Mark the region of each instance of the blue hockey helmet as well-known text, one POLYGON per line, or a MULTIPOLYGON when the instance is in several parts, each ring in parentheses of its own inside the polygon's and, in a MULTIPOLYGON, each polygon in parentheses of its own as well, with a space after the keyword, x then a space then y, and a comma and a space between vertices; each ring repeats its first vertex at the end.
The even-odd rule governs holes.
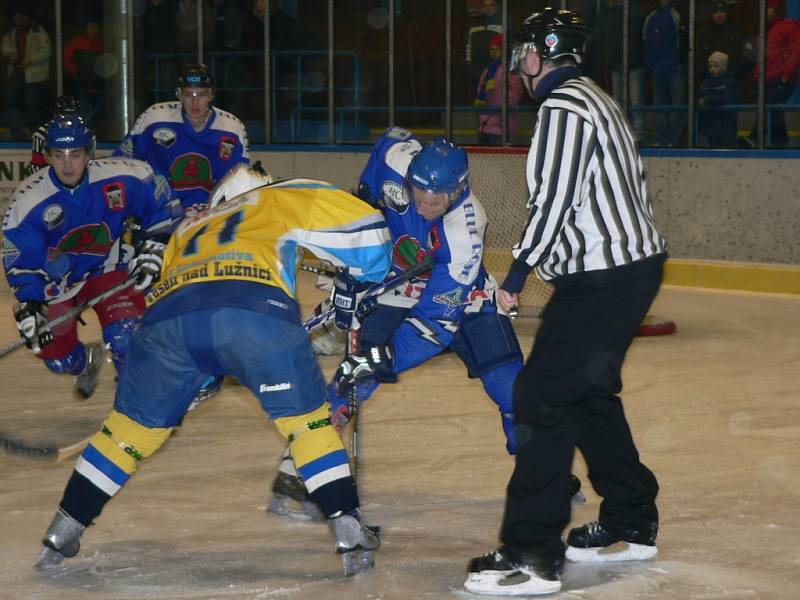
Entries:
POLYGON ((468 157, 466 151, 443 138, 439 138, 425 145, 419 153, 414 156, 409 165, 406 178, 408 184, 416 188, 432 194, 447 194, 448 207, 458 200, 466 187, 469 173, 468 157))
POLYGON ((47 150, 57 148, 62 149, 85 148, 90 156, 94 154, 95 136, 86 124, 81 116, 74 112, 56 113, 48 125, 45 140, 47 150))

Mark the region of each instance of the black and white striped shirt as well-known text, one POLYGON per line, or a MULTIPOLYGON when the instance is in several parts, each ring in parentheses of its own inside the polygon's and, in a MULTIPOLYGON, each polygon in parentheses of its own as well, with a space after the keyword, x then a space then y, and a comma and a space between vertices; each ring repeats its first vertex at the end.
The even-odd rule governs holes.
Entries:
POLYGON ((615 101, 586 76, 567 80, 552 91, 540 107, 527 160, 527 181, 530 194, 528 202, 529 217, 520 242, 512 249, 515 260, 535 268, 542 279, 549 280, 562 275, 607 269, 632 263, 666 251, 666 243, 655 226, 652 206, 647 192, 642 159, 638 152, 630 126, 615 101))

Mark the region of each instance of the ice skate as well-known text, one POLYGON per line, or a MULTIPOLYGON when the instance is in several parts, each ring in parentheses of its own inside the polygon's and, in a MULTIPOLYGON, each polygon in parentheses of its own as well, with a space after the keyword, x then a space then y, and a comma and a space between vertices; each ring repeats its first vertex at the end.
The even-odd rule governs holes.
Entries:
POLYGON ((521 596, 544 595, 558 592, 561 588, 558 570, 560 563, 541 560, 512 560, 504 547, 470 561, 464 588, 473 594, 499 596, 521 596))
POLYGON ((61 509, 59 509, 55 514, 42 540, 45 547, 35 565, 36 569, 47 569, 56 566, 65 558, 75 557, 80 549, 80 537, 86 528, 61 509))
POLYGON ((611 534, 598 522, 591 522, 580 527, 571 529, 567 538, 566 559, 575 562, 610 562, 646 560, 654 557, 657 553, 655 538, 657 530, 657 524, 653 525, 645 531, 629 530, 624 537, 618 537, 611 534))
POLYGON ((321 522, 325 519, 316 504, 310 497, 301 478, 298 476, 279 471, 273 483, 272 490, 273 494, 266 511, 282 516, 304 521, 321 522))
POLYGON ((357 513, 338 516, 330 519, 330 525, 336 539, 336 553, 342 556, 344 572, 345 576, 353 576, 374 566, 374 553, 380 546, 380 528, 367 526, 361 522, 357 513))
POLYGON ((86 364, 82 372, 76 377, 74 387, 76 394, 82 399, 87 399, 91 397, 96 389, 103 364, 103 359, 105 348, 103 344, 99 342, 95 342, 85 346, 86 358, 86 364))

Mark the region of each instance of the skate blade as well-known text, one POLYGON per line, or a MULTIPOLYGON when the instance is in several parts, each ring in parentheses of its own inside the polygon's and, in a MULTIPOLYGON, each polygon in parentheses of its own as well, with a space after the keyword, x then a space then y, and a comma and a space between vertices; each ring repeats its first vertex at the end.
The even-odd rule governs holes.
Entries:
POLYGON ((323 516, 316 504, 311 501, 297 501, 288 496, 281 494, 274 494, 266 511, 280 516, 306 522, 320 522, 324 521, 323 516), (297 506, 297 508, 292 507, 297 506))
POLYGON ((555 593, 561 590, 561 582, 543 579, 521 570, 511 572, 497 571, 490 571, 479 573, 469 573, 463 587, 470 593, 481 595, 504 596, 522 596, 543 595, 555 593))
POLYGON ((656 556, 658 551, 656 546, 649 546, 621 541, 604 548, 579 548, 568 546, 566 552, 566 558, 573 562, 618 562, 647 560, 656 556))
POLYGON ((343 553, 342 558, 343 567, 345 576, 349 577, 374 567, 375 562, 374 559, 375 550, 364 550, 358 549, 349 552, 343 553))
POLYGON ((45 570, 53 568, 62 562, 65 556, 59 552, 48 547, 45 547, 41 553, 37 561, 33 567, 37 570, 45 570))

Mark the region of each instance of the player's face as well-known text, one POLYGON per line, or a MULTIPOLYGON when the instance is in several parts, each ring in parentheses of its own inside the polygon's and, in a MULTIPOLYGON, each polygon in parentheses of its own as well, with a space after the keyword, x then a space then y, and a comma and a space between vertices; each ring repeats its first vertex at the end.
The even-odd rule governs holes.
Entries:
POLYGON ((711 77, 719 77, 722 73, 722 67, 719 63, 715 61, 709 60, 707 64, 708 72, 711 77))
POLYGON ((73 187, 81 181, 89 161, 90 157, 85 148, 72 148, 68 149, 54 148, 49 150, 49 156, 50 162, 60 182, 68 187, 73 187))
POLYGON ((213 99, 212 88, 184 87, 180 89, 180 99, 184 110, 187 114, 190 122, 193 126, 202 126, 205 122, 209 108, 209 106, 213 99))
POLYGON ((418 212, 425 220, 431 221, 439 218, 446 212, 449 205, 449 197, 447 193, 435 193, 423 190, 411 184, 412 195, 418 212))
POLYGON ((495 61, 500 60, 502 56, 502 49, 500 46, 491 45, 489 48, 489 52, 490 60, 495 61))

